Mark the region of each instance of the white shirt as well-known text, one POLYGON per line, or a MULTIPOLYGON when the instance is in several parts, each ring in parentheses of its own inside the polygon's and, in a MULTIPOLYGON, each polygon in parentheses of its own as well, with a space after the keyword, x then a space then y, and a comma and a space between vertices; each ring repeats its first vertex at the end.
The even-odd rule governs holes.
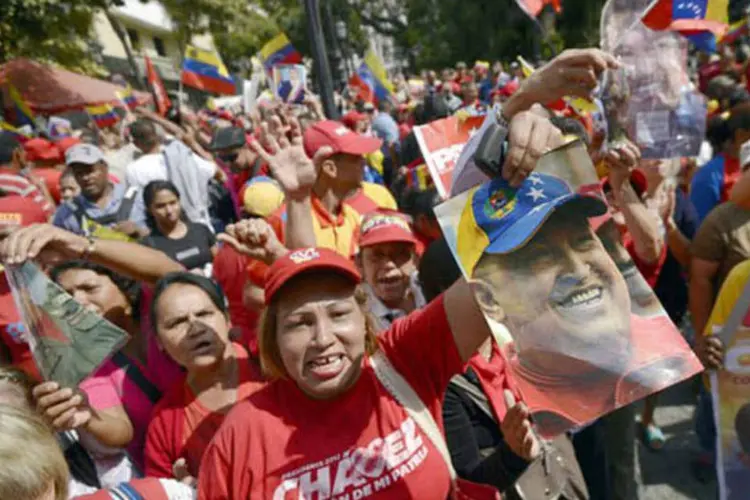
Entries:
MULTIPOLYGON (((167 180, 167 170, 163 155, 159 153, 145 154, 127 166, 125 180, 127 187, 135 186, 141 189, 151 182, 157 180, 167 180)), ((214 175, 216 170, 216 165, 212 162, 208 161, 197 155, 192 154, 207 184, 214 175)))

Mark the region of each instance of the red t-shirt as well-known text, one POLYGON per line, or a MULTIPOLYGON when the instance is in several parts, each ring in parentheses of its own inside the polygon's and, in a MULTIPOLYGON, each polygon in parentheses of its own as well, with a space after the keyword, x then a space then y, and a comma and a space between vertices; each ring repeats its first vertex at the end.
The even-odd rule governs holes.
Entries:
POLYGON ((16 196, 33 202, 45 215, 44 223, 55 213, 55 207, 45 197, 39 189, 30 181, 24 177, 7 169, 0 169, 0 189, 9 195, 16 196))
MULTIPOLYGON (((180 458, 185 458, 190 474, 197 477, 198 467, 207 446, 225 419, 226 413, 209 411, 197 399, 184 378, 178 384, 165 394, 154 410, 146 437, 145 452, 145 476, 171 478, 173 464, 180 458)), ((247 351, 240 344, 234 343, 239 367, 239 380, 236 400, 242 401, 251 395, 253 391, 262 386, 262 379, 259 372, 249 360, 247 351)))
POLYGON ((259 316, 259 312, 246 307, 243 299, 244 289, 248 279, 247 267, 249 263, 248 258, 238 253, 230 245, 222 245, 213 261, 213 276, 222 288, 227 298, 229 309, 230 318, 233 326, 239 328, 241 332, 241 343, 256 357, 258 353, 257 338, 256 330, 259 316))
MULTIPOLYGON (((450 490, 450 478, 443 458, 402 407, 379 382, 366 357, 360 378, 348 392, 332 400, 313 400, 306 396, 291 380, 280 379, 270 383, 233 409, 204 455, 200 470, 198 497, 204 500, 262 498, 286 499, 359 498, 447 498, 450 490)), ((394 366, 422 399, 438 424, 442 426, 442 402, 446 386, 452 376, 462 371, 462 363, 449 327, 442 297, 400 321, 379 337, 380 347, 394 366)))

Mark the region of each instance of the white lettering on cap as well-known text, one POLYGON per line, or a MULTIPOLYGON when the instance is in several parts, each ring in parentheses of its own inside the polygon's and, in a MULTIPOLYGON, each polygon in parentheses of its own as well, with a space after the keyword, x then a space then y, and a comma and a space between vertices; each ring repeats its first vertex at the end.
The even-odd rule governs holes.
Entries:
POLYGON ((319 252, 314 248, 307 248, 294 251, 289 256, 290 260, 296 264, 300 264, 319 258, 320 256, 319 252))
POLYGON ((335 135, 340 136, 344 136, 350 133, 350 130, 344 126, 339 126, 334 132, 335 135))

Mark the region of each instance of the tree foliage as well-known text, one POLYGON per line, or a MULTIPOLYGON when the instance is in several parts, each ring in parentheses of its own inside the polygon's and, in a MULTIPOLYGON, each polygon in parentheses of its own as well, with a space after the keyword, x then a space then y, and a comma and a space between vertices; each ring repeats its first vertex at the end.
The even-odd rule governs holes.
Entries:
POLYGON ((19 57, 24 57, 57 64, 73 70, 89 74, 102 73, 102 68, 98 67, 92 58, 86 42, 89 38, 94 14, 98 10, 117 4, 119 0, 0 0, 0 63, 19 57))

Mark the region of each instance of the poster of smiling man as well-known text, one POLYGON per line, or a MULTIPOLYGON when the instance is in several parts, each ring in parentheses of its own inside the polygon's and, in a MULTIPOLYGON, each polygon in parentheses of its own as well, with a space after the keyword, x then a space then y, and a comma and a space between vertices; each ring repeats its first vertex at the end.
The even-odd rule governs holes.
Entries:
POLYGON ((608 208, 590 159, 582 142, 571 143, 542 156, 535 171, 517 188, 498 178, 463 193, 435 209, 445 236, 497 338, 505 336, 503 349, 510 375, 533 414, 539 433, 548 438, 592 421, 613 410, 671 386, 703 370, 701 365, 650 291, 622 246, 618 230, 613 232, 608 208))

